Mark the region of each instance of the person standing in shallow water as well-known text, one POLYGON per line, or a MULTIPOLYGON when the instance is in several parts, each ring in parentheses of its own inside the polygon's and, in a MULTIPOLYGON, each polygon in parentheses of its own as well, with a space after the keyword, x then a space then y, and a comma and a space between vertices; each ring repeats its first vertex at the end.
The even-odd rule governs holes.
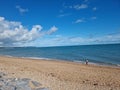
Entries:
POLYGON ((87 61, 86 59, 85 64, 88 65, 88 60, 87 61))

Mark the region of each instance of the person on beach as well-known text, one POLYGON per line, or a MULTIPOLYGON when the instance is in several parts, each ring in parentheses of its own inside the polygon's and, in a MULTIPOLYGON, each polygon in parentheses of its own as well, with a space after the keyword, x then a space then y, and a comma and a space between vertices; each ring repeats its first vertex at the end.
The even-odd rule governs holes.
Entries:
POLYGON ((85 61, 86 65, 88 65, 88 60, 85 61))

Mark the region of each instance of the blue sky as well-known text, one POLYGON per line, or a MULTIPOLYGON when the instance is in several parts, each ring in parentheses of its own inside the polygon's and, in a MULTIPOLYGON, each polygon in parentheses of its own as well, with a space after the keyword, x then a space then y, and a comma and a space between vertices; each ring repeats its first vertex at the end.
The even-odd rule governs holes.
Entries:
POLYGON ((53 46, 76 45, 97 44, 98 44, 120 43, 120 0, 28 0, 30 1, 24 0, 0 0, 0 46, 53 46))

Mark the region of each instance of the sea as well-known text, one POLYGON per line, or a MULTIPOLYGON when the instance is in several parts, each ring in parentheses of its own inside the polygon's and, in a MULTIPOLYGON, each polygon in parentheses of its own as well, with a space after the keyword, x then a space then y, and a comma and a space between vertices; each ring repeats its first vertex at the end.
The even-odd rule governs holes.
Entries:
POLYGON ((48 47, 0 47, 0 56, 18 57, 25 58, 39 59, 50 60, 61 60, 74 62, 81 63, 85 63, 86 59, 87 60, 92 64, 107 65, 120 66, 120 44, 102 44, 100 45, 84 45, 68 46, 64 46, 48 47))

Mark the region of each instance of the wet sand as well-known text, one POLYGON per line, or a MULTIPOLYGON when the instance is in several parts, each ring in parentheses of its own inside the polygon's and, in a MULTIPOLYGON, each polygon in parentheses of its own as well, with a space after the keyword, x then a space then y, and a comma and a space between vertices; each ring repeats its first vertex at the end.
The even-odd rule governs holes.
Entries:
POLYGON ((7 74, 7 77, 18 78, 30 78, 41 83, 42 87, 47 87, 51 90, 120 90, 120 67, 116 68, 118 67, 99 66, 95 65, 88 65, 72 62, 61 61, 49 60, 42 60, 28 59, 22 58, 8 57, 0 56, 0 72, 3 72, 7 74))

